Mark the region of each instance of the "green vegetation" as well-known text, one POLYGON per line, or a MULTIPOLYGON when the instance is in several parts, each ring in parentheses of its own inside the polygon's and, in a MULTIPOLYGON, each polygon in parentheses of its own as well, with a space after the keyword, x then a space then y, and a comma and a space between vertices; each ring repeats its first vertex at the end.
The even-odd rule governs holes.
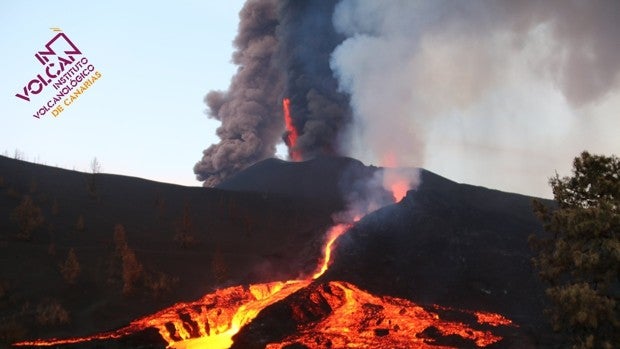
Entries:
POLYGON ((552 302, 548 312, 555 330, 562 330, 571 337, 574 348, 614 348, 620 342, 620 160, 615 156, 592 155, 584 151, 573 163, 573 176, 561 178, 557 175, 549 180, 558 207, 551 209, 536 201, 534 211, 542 221, 549 236, 542 239, 531 238, 532 245, 538 254, 533 260, 540 273, 540 277, 550 285, 545 292, 552 302))

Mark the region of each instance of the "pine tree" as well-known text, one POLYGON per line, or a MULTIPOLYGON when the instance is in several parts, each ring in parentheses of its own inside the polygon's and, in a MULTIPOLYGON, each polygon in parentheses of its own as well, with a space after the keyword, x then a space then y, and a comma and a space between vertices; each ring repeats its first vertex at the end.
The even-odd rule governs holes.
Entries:
POLYGON ((538 201, 534 201, 534 211, 542 221, 547 234, 543 239, 532 238, 532 245, 538 254, 533 260, 541 278, 550 285, 545 292, 552 302, 548 310, 554 329, 563 331, 571 337, 574 348, 615 348, 620 344, 620 167, 620 160, 615 156, 606 157, 583 152, 573 163, 573 176, 561 178, 557 175, 550 179, 557 207, 549 208, 538 201))

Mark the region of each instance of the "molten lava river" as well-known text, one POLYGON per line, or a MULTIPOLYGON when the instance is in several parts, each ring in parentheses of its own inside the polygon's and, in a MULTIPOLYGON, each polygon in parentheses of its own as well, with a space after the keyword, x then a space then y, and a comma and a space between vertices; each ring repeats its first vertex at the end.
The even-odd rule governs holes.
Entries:
POLYGON ((289 306, 291 317, 286 321, 293 321, 297 327, 296 332, 277 342, 264 344, 266 349, 285 348, 293 343, 311 348, 450 348, 455 346, 436 343, 436 337, 456 337, 472 346, 485 347, 503 339, 492 331, 501 326, 514 326, 511 321, 498 314, 466 311, 477 324, 473 327, 462 322, 442 319, 440 315, 442 307, 436 306, 426 309, 408 300, 383 296, 376 296, 345 282, 334 281, 323 283, 315 282, 329 267, 332 248, 337 238, 349 229, 349 224, 334 225, 328 232, 322 259, 313 275, 303 279, 231 287, 220 289, 193 302, 177 304, 151 315, 135 320, 125 327, 117 330, 79 338, 45 339, 15 343, 14 346, 53 346, 103 340, 112 340, 132 335, 154 327, 170 348, 230 348, 233 344, 233 336, 254 320, 262 310, 280 301, 289 306))

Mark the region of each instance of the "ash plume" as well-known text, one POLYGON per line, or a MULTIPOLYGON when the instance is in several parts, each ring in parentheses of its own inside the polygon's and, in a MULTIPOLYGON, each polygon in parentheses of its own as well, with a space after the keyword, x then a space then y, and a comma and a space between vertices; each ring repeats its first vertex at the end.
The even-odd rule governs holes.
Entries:
POLYGON ((228 91, 212 91, 207 94, 205 101, 209 108, 209 116, 223 122, 216 132, 221 141, 204 150, 202 159, 193 167, 199 181, 204 181, 203 186, 213 186, 232 175, 256 162, 275 154, 275 147, 284 128, 281 118, 281 103, 284 75, 276 60, 279 47, 276 32, 278 22, 276 0, 261 1, 251 0, 246 2, 239 15, 240 19, 239 31, 234 43, 236 49, 232 61, 240 67, 232 80, 228 91))
POLYGON ((205 186, 214 186, 223 180, 258 161, 274 156, 276 144, 285 138, 282 108, 282 98, 291 99, 292 122, 299 136, 294 144, 289 144, 302 159, 308 159, 320 154, 338 154, 338 135, 350 119, 349 96, 338 91, 338 85, 329 66, 329 58, 334 48, 344 40, 343 36, 336 33, 332 23, 332 14, 337 1, 302 1, 248 0, 240 13, 239 31, 234 43, 236 49, 232 61, 240 67, 227 91, 211 91, 205 98, 211 116, 223 123, 216 131, 221 142, 212 145, 203 151, 203 158, 193 167, 197 178, 205 186))
POLYGON ((293 150, 300 154, 303 159, 308 159, 320 154, 339 154, 338 135, 351 119, 348 95, 338 91, 338 84, 329 65, 330 56, 334 49, 346 38, 342 35, 337 33, 332 23, 332 15, 337 1, 281 1, 280 12, 280 24, 278 28, 278 35, 280 42, 280 60, 285 69, 286 79, 284 95, 291 99, 291 114, 294 125, 298 132, 299 136, 293 150))
POLYGON ((267 1, 249 0, 242 11, 234 61, 240 67, 227 92, 210 92, 206 99, 211 116, 223 122, 217 132, 222 141, 205 149, 203 158, 194 168, 198 179, 211 186, 254 163, 275 154, 275 145, 285 138, 301 160, 321 154, 345 155, 378 165, 437 167, 456 179, 526 193, 549 191, 546 182, 541 179, 534 188, 531 181, 568 168, 574 154, 586 149, 603 153, 617 151, 620 141, 616 134, 620 119, 608 117, 620 104, 620 28, 618 21, 620 2, 614 0, 576 1, 547 0, 454 2, 449 0, 419 1, 413 0, 267 1), (282 98, 290 98, 291 118, 296 138, 284 134, 282 98))

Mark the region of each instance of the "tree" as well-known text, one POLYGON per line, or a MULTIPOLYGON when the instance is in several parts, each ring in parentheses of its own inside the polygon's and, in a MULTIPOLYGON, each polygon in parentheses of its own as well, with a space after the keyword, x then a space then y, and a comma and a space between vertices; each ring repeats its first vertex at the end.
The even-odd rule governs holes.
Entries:
POLYGON ((17 235, 18 238, 24 240, 30 240, 32 232, 44 224, 44 220, 40 208, 34 203, 30 196, 25 195, 20 203, 13 211, 11 216, 12 220, 16 221, 19 227, 19 232, 17 235))
POLYGON ((91 173, 94 175, 100 173, 101 171, 101 165, 97 158, 95 157, 94 157, 90 164, 91 173))
POLYGON ((542 238, 532 237, 531 242, 537 256, 532 259, 541 277, 548 285, 546 292, 552 306, 547 310, 555 330, 561 330, 570 335, 574 348, 613 348, 620 343, 620 202, 620 160, 614 155, 608 157, 584 152, 573 162, 573 176, 560 178, 557 174, 550 181, 557 206, 550 208, 537 201, 534 202, 534 211, 541 220, 547 235, 542 238))
POLYGON ((88 187, 89 193, 92 197, 96 197, 97 188, 96 177, 101 171, 101 165, 97 158, 95 157, 94 157, 90 164, 91 174, 90 178, 88 181, 88 187))
POLYGON ((183 215, 182 219, 178 225, 175 233, 174 240, 178 242, 182 248, 188 248, 193 246, 197 243, 195 236, 193 232, 194 230, 190 212, 189 204, 186 203, 184 208, 183 215))
POLYGON ((123 294, 127 296, 132 294, 136 291, 138 283, 142 277, 142 273, 143 269, 141 264, 139 263, 135 254, 133 250, 126 248, 121 255, 122 261, 123 292, 123 294))
POLYGON ((117 224, 114 231, 114 242, 116 246, 116 250, 121 260, 123 287, 122 291, 124 295, 129 296, 135 292, 139 283, 143 276, 143 268, 136 256, 135 253, 129 246, 126 239, 126 234, 123 225, 117 224))
POLYGON ((60 267, 61 273, 66 282, 72 285, 75 284, 76 280, 79 275, 81 270, 79 262, 73 248, 72 247, 69 251, 66 261, 60 267))

